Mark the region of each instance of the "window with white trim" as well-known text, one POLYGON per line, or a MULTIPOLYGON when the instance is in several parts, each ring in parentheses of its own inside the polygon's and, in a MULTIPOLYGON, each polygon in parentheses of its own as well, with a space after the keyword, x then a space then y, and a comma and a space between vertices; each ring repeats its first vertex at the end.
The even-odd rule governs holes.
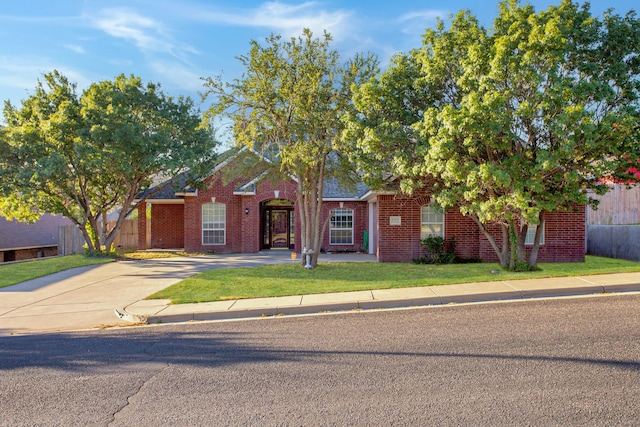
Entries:
POLYGON ((424 239, 430 236, 439 236, 444 238, 444 211, 441 207, 434 203, 430 203, 432 204, 421 206, 421 226, 420 239, 424 239))
MULTIPOLYGON (((528 226, 527 233, 525 239, 525 245, 532 245, 534 244, 535 234, 538 226, 536 225, 531 224, 528 226)), ((545 240, 545 227, 543 222, 542 227, 542 233, 540 239, 540 245, 543 245, 545 240)))
POLYGON ((353 245, 353 210, 346 208, 339 208, 337 209, 333 209, 330 213, 330 245, 353 245))
POLYGON ((202 241, 203 245, 224 245, 226 242, 226 205, 221 203, 207 203, 202 205, 202 241))

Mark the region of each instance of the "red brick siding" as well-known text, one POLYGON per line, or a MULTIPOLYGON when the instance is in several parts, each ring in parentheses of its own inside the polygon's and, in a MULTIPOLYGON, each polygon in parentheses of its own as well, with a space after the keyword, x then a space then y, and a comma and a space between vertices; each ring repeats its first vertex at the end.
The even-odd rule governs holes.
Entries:
MULTIPOLYGON (((479 233, 479 257, 485 262, 498 262, 498 257, 488 240, 483 233, 479 233)), ((499 247, 501 247, 502 241, 502 235, 500 227, 496 225, 487 225, 486 227, 487 231, 491 234, 499 247)))
POLYGON ((172 248, 184 248, 184 208, 182 204, 168 204, 164 205, 156 204, 151 204, 151 244, 152 248, 159 248, 163 249, 172 248))
MULTIPOLYGON (((387 195, 378 197, 378 216, 379 220, 378 253, 380 261, 389 262, 407 262, 425 255, 420 243, 421 217, 421 207, 429 203, 430 199, 425 195, 413 197, 387 195), (390 216, 401 216, 401 226, 390 225, 390 216)), ((450 209, 445 213, 444 222, 444 237, 448 245, 453 237, 455 244, 455 254, 462 258, 477 258, 479 249, 478 226, 469 218, 464 216, 456 209, 450 209)))
MULTIPOLYGON (((428 196, 413 197, 385 195, 378 197, 378 260, 385 262, 408 262, 423 255, 424 251, 420 246, 420 208, 429 202, 428 196), (390 225, 390 216, 401 216, 401 226, 390 225)), ((585 206, 578 206, 575 212, 561 212, 547 214, 545 228, 545 244, 539 248, 538 262, 565 262, 584 261, 585 249, 585 206)), ((455 254, 462 258, 479 258, 486 262, 497 261, 497 255, 474 221, 462 215, 456 208, 448 210, 445 215, 445 239, 448 243, 453 236, 455 240, 455 254)), ((499 226, 488 227, 499 246, 502 240, 499 226)), ((532 248, 527 246, 527 256, 532 248)))
POLYGON ((538 258, 538 262, 582 262, 585 260, 586 246, 586 215, 585 205, 575 207, 574 212, 560 212, 547 214, 545 220, 545 243, 540 248, 538 258))
POLYGON ((242 232, 244 220, 246 222, 241 196, 234 196, 233 191, 238 185, 239 180, 225 185, 220 174, 217 173, 208 178, 206 188, 198 191, 197 197, 189 196, 185 198, 184 213, 184 222, 185 250, 193 252, 242 253, 242 232), (226 217, 226 232, 224 245, 204 245, 202 241, 202 204, 213 202, 211 197, 215 197, 215 203, 221 203, 225 205, 226 217))
MULTIPOLYGON (((183 205, 152 205, 152 232, 153 244, 157 247, 181 247, 178 243, 181 238, 185 249, 190 252, 255 253, 261 249, 261 203, 276 198, 293 201, 295 211, 295 250, 301 252, 300 215, 295 196, 296 184, 293 180, 275 183, 264 181, 256 185, 256 195, 234 195, 233 191, 245 180, 241 179, 225 184, 219 171, 207 179, 207 188, 198 192, 197 196, 187 196, 183 205), (226 241, 224 245, 202 245, 202 204, 210 203, 212 198, 226 206, 226 241), (182 238, 177 231, 183 223, 182 238)), ((375 240, 378 259, 384 262, 408 262, 425 254, 420 245, 421 206, 428 204, 430 198, 425 192, 411 197, 399 195, 379 195, 374 211, 375 240), (390 216, 401 216, 401 226, 390 225, 390 216)), ((540 249, 539 262, 566 261, 583 261, 585 252, 585 209, 582 205, 574 212, 548 214, 546 224, 545 243, 540 249)), ((496 261, 497 256, 474 222, 454 208, 445 213, 445 238, 448 242, 454 237, 456 255, 463 258, 480 258, 484 261, 496 261)), ((328 224, 324 234, 322 248, 327 251, 358 251, 362 249, 364 232, 369 226, 368 202, 345 201, 342 207, 354 210, 354 245, 330 245, 328 224)), ((145 203, 139 207, 139 248, 145 248, 145 203)), ((322 222, 326 221, 331 210, 340 207, 340 202, 325 202, 322 211, 322 222)), ((490 229, 500 245, 501 239, 498 227, 490 229)))
POLYGON ((146 203, 142 202, 137 208, 138 216, 138 249, 143 250, 147 249, 146 244, 146 220, 147 222, 146 215, 146 203))
MULTIPOLYGON (((358 252, 362 250, 363 243, 364 231, 368 229, 369 220, 368 203, 357 201, 344 201, 343 208, 353 210, 353 244, 349 245, 330 245, 330 225, 328 222, 323 237, 323 243, 322 248, 326 251, 333 251, 337 252, 344 251, 353 251, 358 252)), ((340 202, 336 201, 324 202, 322 212, 322 221, 321 226, 327 221, 332 209, 340 209, 340 202)))
POLYGON ((455 255, 466 259, 479 257, 479 230, 477 224, 471 219, 461 214, 457 208, 450 208, 445 215, 445 239, 448 244, 453 237, 455 244, 455 255))
MULTIPOLYGON (((538 262, 581 262, 585 261, 586 245, 586 222, 585 205, 575 206, 574 211, 564 212, 547 213, 545 219, 545 229, 544 244, 539 247, 538 262)), ((480 257, 487 262, 498 262, 497 255, 484 235, 480 234, 480 257)), ((489 229, 498 245, 502 244, 502 236, 499 227, 495 226, 489 229)), ((526 246, 526 257, 530 256, 531 246, 526 246)))
POLYGON ((378 199, 378 220, 379 224, 378 251, 378 259, 383 262, 407 262, 421 256, 420 239, 420 206, 425 203, 422 199, 388 195, 380 195, 378 199), (391 216, 400 216, 402 225, 390 225, 391 216))
POLYGON ((0 263, 5 262, 19 261, 44 257, 58 256, 58 249, 57 245, 47 247, 31 248, 8 250, 4 251, 0 250, 0 263))

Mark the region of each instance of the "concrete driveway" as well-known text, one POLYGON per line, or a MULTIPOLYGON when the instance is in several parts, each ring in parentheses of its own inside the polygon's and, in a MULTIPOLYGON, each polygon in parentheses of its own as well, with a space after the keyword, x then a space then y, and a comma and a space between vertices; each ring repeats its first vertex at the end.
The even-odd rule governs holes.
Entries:
MULTIPOLYGON (((100 327, 123 326, 132 324, 116 317, 114 310, 119 307, 125 307, 198 272, 216 268, 255 266, 278 263, 292 262, 288 251, 274 252, 251 255, 226 255, 183 257, 138 261, 121 261, 93 266, 76 268, 0 289, 0 336, 18 333, 75 330, 100 327)), ((371 260, 369 256, 361 255, 362 259, 371 260)))

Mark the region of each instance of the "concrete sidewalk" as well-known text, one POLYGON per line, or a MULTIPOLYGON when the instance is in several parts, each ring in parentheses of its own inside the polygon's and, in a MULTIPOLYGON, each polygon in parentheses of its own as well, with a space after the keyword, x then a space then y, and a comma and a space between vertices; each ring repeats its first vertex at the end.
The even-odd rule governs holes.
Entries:
MULTIPOLYGON (((144 298, 189 276, 205 270, 292 262, 288 251, 280 252, 272 251, 251 255, 220 255, 170 258, 140 261, 122 261, 74 269, 0 289, 0 335, 78 330, 130 325, 134 323, 160 323, 301 314, 359 309, 390 308, 484 301, 635 291, 640 291, 640 273, 634 273, 547 279, 504 281, 412 288, 269 298, 244 299, 209 303, 170 305, 164 300, 144 300, 144 298)), ((376 261, 373 256, 358 254, 333 255, 323 254, 320 262, 357 262, 376 261)))
POLYGON ((586 295, 593 294, 640 291, 640 273, 621 273, 616 274, 557 278, 501 281, 422 287, 293 296, 233 300, 207 303, 169 305, 167 300, 142 300, 123 308, 122 311, 131 315, 131 321, 139 321, 151 324, 192 321, 215 320, 342 311, 360 309, 364 310, 371 309, 410 307, 463 303, 550 297, 586 295))

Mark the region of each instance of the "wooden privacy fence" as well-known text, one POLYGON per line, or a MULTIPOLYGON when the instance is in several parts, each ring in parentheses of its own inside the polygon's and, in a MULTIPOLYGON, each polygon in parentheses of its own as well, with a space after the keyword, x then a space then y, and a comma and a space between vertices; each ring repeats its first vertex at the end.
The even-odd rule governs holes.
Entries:
POLYGON ((85 242, 82 233, 78 227, 74 225, 58 226, 58 255, 66 255, 79 254, 84 252, 83 246, 85 242))
POLYGON ((640 186, 635 186, 627 189, 625 185, 619 184, 615 184, 608 193, 602 196, 592 196, 600 201, 597 210, 587 208, 587 223, 590 225, 617 225, 640 224, 640 186))
MULTIPOLYGON (((124 221, 114 241, 114 248, 131 249, 138 249, 138 234, 137 219, 129 219, 124 221)), ((116 221, 109 221, 109 227, 113 227, 116 221)))
MULTIPOLYGON (((81 231, 76 225, 68 225, 58 227, 58 255, 67 255, 84 253, 84 247, 85 241, 81 231)), ((138 245, 138 239, 137 220, 131 219, 125 221, 122 225, 114 241, 114 248, 131 249, 137 249, 138 245)), ((109 227, 115 225, 115 221, 109 221, 109 227)))

